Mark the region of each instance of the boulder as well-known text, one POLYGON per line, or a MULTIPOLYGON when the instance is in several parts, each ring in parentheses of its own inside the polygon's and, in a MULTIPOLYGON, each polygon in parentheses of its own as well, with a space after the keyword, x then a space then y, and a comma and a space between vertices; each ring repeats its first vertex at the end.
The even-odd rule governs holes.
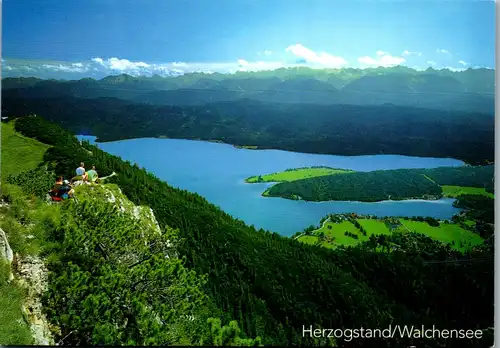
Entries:
MULTIPOLYGON (((9 266, 10 266, 13 260, 13 253, 8 241, 6 233, 0 228, 0 261, 7 262, 9 266)), ((9 270, 8 281, 13 281, 14 277, 11 270, 10 272, 9 270)))

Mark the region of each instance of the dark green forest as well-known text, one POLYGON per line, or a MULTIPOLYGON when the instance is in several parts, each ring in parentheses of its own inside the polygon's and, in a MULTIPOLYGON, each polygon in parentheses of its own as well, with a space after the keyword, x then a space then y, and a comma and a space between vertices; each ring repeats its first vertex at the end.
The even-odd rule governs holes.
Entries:
POLYGON ((458 167, 443 167, 432 169, 406 169, 351 173, 347 176, 340 174, 321 176, 280 183, 269 188, 265 194, 270 196, 294 199, 298 196, 302 199, 312 201, 325 201, 329 200, 348 201, 358 201, 375 202, 389 199, 394 200, 417 198, 439 198, 443 195, 441 185, 463 186, 484 188, 489 192, 493 192, 494 184, 493 180, 494 174, 494 165, 474 167, 470 166, 458 167))
MULTIPOLYGON (((71 177, 78 162, 94 163, 102 177, 117 172, 109 181, 115 182, 133 203, 151 206, 162 230, 177 229, 182 240, 179 251, 185 258, 185 267, 207 277, 203 289, 215 307, 212 312, 224 322, 236 319, 248 337, 262 337, 262 343, 272 345, 308 345, 320 343, 302 335, 302 327, 311 325, 324 328, 385 328, 389 325, 425 325, 448 329, 457 328, 486 330, 481 341, 461 340, 412 340, 396 338, 389 340, 360 340, 349 343, 338 341, 338 347, 398 347, 406 345, 433 347, 483 347, 491 345, 492 333, 486 329, 493 326, 493 270, 492 249, 486 245, 465 255, 421 235, 407 234, 378 239, 354 248, 340 248, 336 251, 308 245, 277 234, 253 228, 223 212, 199 195, 171 187, 143 169, 110 155, 87 143, 80 144, 73 135, 40 117, 17 118, 15 127, 18 132, 54 146, 45 154, 45 164, 57 174, 71 177), (376 244, 383 244, 389 241, 401 244, 402 251, 389 252, 375 252, 376 244), (463 263, 453 260, 471 257, 476 261, 463 263), (410 244, 412 253, 403 252, 410 244), (443 262, 428 263, 429 259, 443 262)), ((61 306, 57 315, 66 315, 65 311, 74 309, 61 306)), ((109 326, 101 326, 103 332, 109 332, 109 326)), ((77 214, 85 214, 85 210, 73 210, 77 214)), ((114 344, 127 344, 125 340, 114 344)))
POLYGON ((211 102, 224 102, 250 99, 267 103, 277 103, 298 104, 305 103, 326 105, 341 104, 370 105, 381 105, 387 103, 403 106, 427 108, 445 111, 464 111, 494 114, 494 95, 495 87, 494 69, 468 69, 464 71, 437 70, 430 68, 424 71, 419 71, 403 66, 364 69, 329 69, 317 70, 303 67, 277 69, 273 71, 239 72, 230 75, 217 73, 212 74, 190 73, 177 76, 131 76, 125 74, 105 77, 98 79, 87 78, 69 81, 59 80, 44 80, 31 77, 18 78, 8 77, 2 80, 2 87, 7 95, 25 98, 42 98, 65 97, 91 98, 109 97, 118 98, 135 102, 159 105, 201 105, 211 102))
POLYGON ((456 217, 457 220, 463 220, 464 218, 468 218, 475 221, 479 221, 482 226, 476 226, 486 228, 489 232, 482 238, 488 238, 493 234, 494 230, 494 225, 495 212, 494 199, 480 195, 463 195, 458 197, 454 204, 455 207, 467 210, 466 211, 465 216, 460 218, 456 217))
POLYGON ((433 110, 391 105, 378 106, 290 104, 264 103, 247 99, 239 101, 212 103, 201 106, 164 106, 139 104, 112 98, 84 99, 69 97, 45 98, 14 98, 5 91, 2 96, 2 115, 12 117, 33 113, 41 115, 76 134, 95 135, 100 142, 142 137, 161 137, 210 140, 237 145, 249 145, 264 149, 277 149, 301 152, 340 155, 395 154, 426 157, 449 157, 459 159, 471 164, 483 164, 494 159, 494 116, 486 114, 433 110))
POLYGON ((494 193, 494 177, 495 169, 494 165, 488 165, 484 166, 471 167, 469 166, 461 167, 443 167, 423 170, 424 174, 440 185, 462 186, 471 187, 485 188, 487 192, 494 193))

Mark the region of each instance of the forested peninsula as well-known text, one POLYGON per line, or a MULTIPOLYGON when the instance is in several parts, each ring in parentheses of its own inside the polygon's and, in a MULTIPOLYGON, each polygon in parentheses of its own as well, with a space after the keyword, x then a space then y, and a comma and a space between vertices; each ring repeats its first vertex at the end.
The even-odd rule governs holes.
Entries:
MULTIPOLYGON (((263 192, 264 196, 311 201, 355 201, 374 202, 386 200, 423 199, 438 199, 444 196, 453 197, 459 191, 479 193, 482 189, 484 194, 493 193, 494 189, 494 165, 483 166, 441 167, 433 169, 413 169, 383 170, 367 172, 338 172, 331 174, 322 170, 309 169, 304 172, 312 177, 303 178, 299 176, 304 170, 289 171, 269 175, 268 178, 280 178, 289 173, 298 173, 290 180, 286 180, 270 187, 263 192), (311 173, 317 173, 313 177, 311 173)), ((259 182, 259 176, 250 178, 246 182, 259 182)))

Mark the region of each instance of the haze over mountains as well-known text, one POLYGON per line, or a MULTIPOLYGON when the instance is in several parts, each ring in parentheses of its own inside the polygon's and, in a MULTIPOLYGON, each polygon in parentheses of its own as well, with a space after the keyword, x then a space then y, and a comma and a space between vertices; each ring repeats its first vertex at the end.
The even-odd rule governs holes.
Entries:
POLYGON ((2 79, 3 98, 24 98, 28 99, 39 98, 72 97, 87 99, 109 97, 145 104, 189 106, 217 102, 237 101, 247 99, 270 103, 331 105, 336 104, 372 105, 391 104, 440 110, 494 113, 494 70, 482 68, 458 71, 426 69, 424 72, 401 66, 391 68, 357 69, 348 68, 344 69, 283 68, 270 71, 248 72, 238 72, 234 74, 219 74, 192 73, 179 76, 162 77, 158 75, 148 76, 112 75, 99 80, 88 78, 68 81, 62 80, 44 80, 36 78, 12 77, 2 79))

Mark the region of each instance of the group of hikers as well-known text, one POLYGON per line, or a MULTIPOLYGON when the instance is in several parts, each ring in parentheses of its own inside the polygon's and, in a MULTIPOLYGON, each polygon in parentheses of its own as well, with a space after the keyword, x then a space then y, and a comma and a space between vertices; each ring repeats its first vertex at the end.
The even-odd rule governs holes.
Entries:
POLYGON ((76 170, 76 176, 72 178, 70 183, 68 180, 66 180, 61 176, 58 177, 53 187, 49 192, 50 197, 54 201, 60 201, 65 199, 72 198, 74 193, 73 184, 74 182, 79 181, 90 183, 98 183, 98 176, 94 164, 90 170, 86 171, 83 161, 76 170))

